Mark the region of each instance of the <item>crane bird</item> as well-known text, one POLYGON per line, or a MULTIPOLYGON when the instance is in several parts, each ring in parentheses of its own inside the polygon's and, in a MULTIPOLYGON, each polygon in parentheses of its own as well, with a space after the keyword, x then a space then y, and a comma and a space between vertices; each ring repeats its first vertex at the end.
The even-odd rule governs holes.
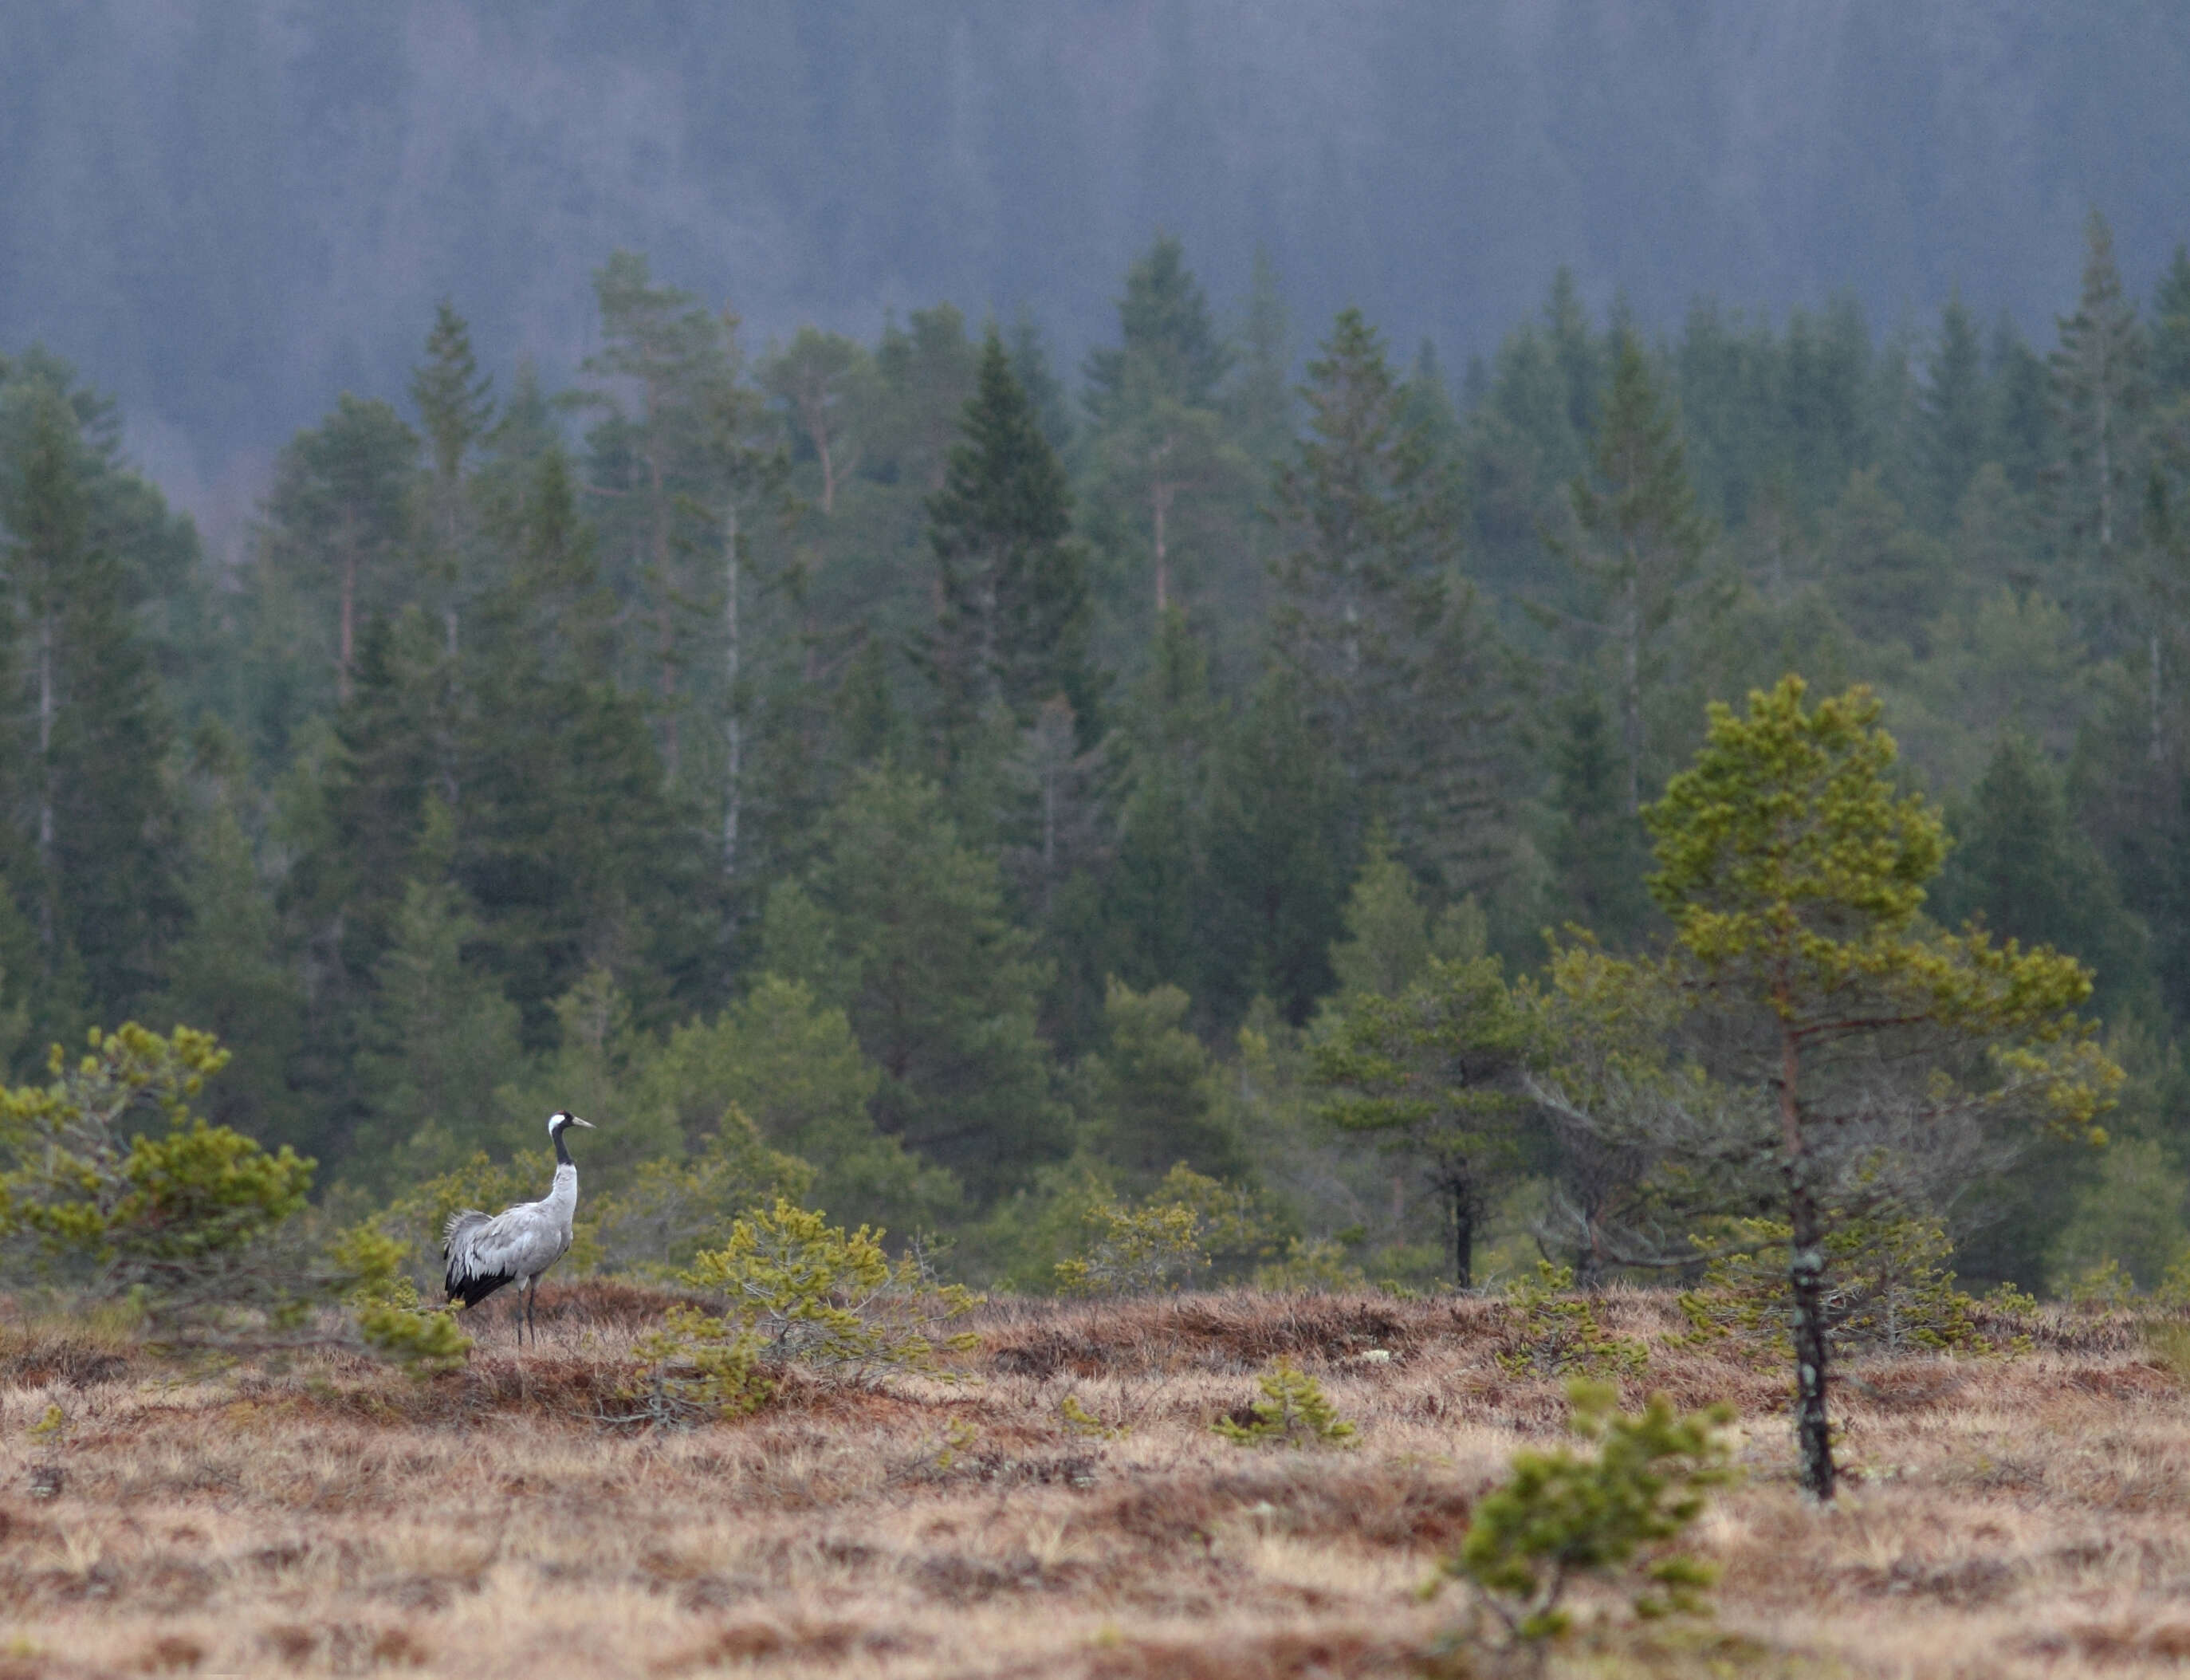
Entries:
POLYGON ((577 1189, 576 1169, 566 1147, 565 1133, 571 1125, 593 1129, 591 1122, 559 1110, 548 1118, 548 1127, 558 1161, 551 1189, 543 1200, 515 1205, 492 1217, 475 1209, 462 1209, 450 1217, 444 1229, 446 1297, 470 1308, 506 1285, 516 1284, 522 1303, 519 1327, 520 1347, 525 1329, 533 1329, 533 1308, 539 1277, 570 1248, 577 1189))

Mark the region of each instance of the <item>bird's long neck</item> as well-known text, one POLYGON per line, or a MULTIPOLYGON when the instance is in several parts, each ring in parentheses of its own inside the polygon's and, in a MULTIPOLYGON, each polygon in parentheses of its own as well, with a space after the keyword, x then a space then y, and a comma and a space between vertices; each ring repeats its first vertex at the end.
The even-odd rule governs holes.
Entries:
POLYGON ((549 1194, 544 1200, 544 1205, 566 1225, 574 1215, 577 1190, 577 1177, 575 1166, 565 1155, 556 1169, 549 1194))
POLYGON ((559 1168, 558 1179, 559 1185, 560 1181, 560 1168, 575 1166, 568 1151, 565 1139, 566 1126, 555 1129, 552 1135, 559 1168))

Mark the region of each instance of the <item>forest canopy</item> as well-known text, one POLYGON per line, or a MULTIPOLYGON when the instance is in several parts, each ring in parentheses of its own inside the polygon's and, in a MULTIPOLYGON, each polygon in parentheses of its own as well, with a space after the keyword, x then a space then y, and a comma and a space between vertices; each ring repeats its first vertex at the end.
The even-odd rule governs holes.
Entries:
POLYGON ((1572 1138, 1539 1099, 1563 962, 1656 962, 1685 929, 1647 817, 1705 741, 1708 708, 1802 674, 1819 695, 1863 684, 1896 743, 1892 785, 1940 812, 1907 937, 2073 957, 2120 1085, 2104 1146, 2054 1132, 1986 1156, 1936 1216, 1966 1276, 2065 1291, 2106 1261, 2148 1286, 2190 1246, 2180 1037, 2190 1002, 2190 250, 2140 298, 2092 216, 2080 286, 2043 344, 1953 302, 1924 326, 1875 333, 1852 299, 1773 321, 1701 302, 1670 332, 1590 312, 1563 270, 1536 311, 1453 377, 1431 344, 1393 346, 1359 309, 1297 330, 1268 263, 1234 308, 1212 304, 1179 241, 1159 236, 1120 281, 1115 337, 1069 370, 1032 318, 973 321, 941 302, 860 340, 814 326, 765 343, 625 251, 594 275, 599 348, 568 389, 480 360, 452 303, 427 319, 403 402, 349 394, 283 448, 241 567, 218 567, 122 451, 116 405, 36 345, 0 355, 0 678, 10 695, 0 775, 0 1053, 20 1081, 94 1027, 132 1019, 214 1033, 231 1059, 200 1100, 210 1121, 318 1161, 322 1193, 365 1206, 531 1147, 540 1113, 567 1106, 602 1121, 588 1179, 627 1203, 643 1181, 804 1187, 833 1217, 952 1236, 968 1276, 1041 1286, 1090 1221, 1228 1195, 1235 1272, 1288 1263, 1405 1286, 1506 1274, 1574 1241, 1572 1138))

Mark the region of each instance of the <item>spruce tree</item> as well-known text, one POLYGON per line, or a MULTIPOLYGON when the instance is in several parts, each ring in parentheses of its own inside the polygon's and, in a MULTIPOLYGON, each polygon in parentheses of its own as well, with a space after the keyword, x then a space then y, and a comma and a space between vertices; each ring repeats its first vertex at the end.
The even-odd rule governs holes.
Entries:
POLYGON ((1549 849, 1562 918, 1580 924, 1613 948, 1630 947, 1638 940, 1649 918, 1649 904, 1642 884, 1647 864, 1645 837, 1633 809, 1626 803, 1625 769, 1610 718, 1595 687, 1585 686, 1566 699, 1552 752, 1554 824, 1549 849))
POLYGON ((1392 374, 1379 337, 1356 310, 1340 315, 1304 389, 1311 416, 1309 433, 1277 476, 1273 498, 1283 548, 1273 567, 1278 597, 1270 616, 1273 654, 1317 747, 1354 787, 1355 843, 1379 820, 1410 863, 1444 871, 1456 888, 1495 868, 1503 802, 1500 763, 1505 716, 1490 640, 1459 566, 1463 510, 1455 466, 1420 420, 1409 420, 1405 387, 1392 374))
POLYGON ((1964 491, 1987 457, 1990 428, 1983 349, 1974 316, 1956 293, 1942 309, 1938 337, 1926 366, 1926 384, 1921 401, 1921 463, 1928 492, 1928 508, 1933 529, 1943 529, 1959 509, 1964 491))
POLYGON ((1249 1161, 1219 1102, 1218 1075, 1205 1045, 1183 1026, 1190 1000, 1178 987, 1160 986, 1140 993, 1113 979, 1109 984, 1104 1012, 1105 1047, 1089 1069, 1094 1090, 1093 1142, 1102 1158, 1121 1170, 1128 1192, 1143 1194, 1179 1163, 1211 1178, 1240 1178, 1249 1170, 1249 1161))
POLYGON ((0 477, 0 523, 11 646, 5 669, 16 685, 8 756, 20 822, 18 892, 39 939, 41 966, 56 1004, 79 985, 85 1002, 111 1020, 140 1007, 158 979, 163 949, 179 928, 184 911, 173 877, 177 816, 161 766, 171 735, 150 661, 134 633, 126 569, 96 538, 91 479, 96 465, 86 449, 76 411, 60 389, 43 381, 10 383, 0 477))
POLYGON ((2178 244, 2169 266, 2159 282, 2153 298, 2152 374, 2155 397, 2160 404, 2172 409, 2190 401, 2190 245, 2178 244))
POLYGON ((2110 1022, 2148 1019, 2157 1002, 2147 934, 2124 907, 2112 870, 2070 817, 2061 779, 2028 736, 2012 728, 2004 734, 1966 804, 1950 814, 1956 840, 1935 888, 1936 915, 1951 926, 1978 917, 1998 936, 2018 940, 2026 947, 2049 946, 2083 960, 2094 974, 2094 1011, 2110 1022))
POLYGON ((1661 396, 1642 346, 1631 330, 1614 334, 1610 383, 1594 452, 1593 474, 1576 480, 1570 492, 1584 540, 1573 555, 1600 598, 1596 628, 1609 644, 1614 660, 1627 808, 1639 811, 1646 752, 1644 697, 1664 656, 1660 641, 1686 587, 1696 578, 1711 528, 1696 508, 1677 423, 1661 396))
POLYGON ((1117 854, 1104 893, 1105 958, 1110 969, 1139 988, 1171 984, 1190 989, 1200 982, 1205 956, 1211 789, 1220 725, 1219 707, 1211 691, 1207 656, 1175 608, 1160 620, 1150 667, 1122 708, 1115 747, 1119 769, 1117 854))
POLYGON ((2111 231, 2103 216, 2094 209, 2087 224, 2087 249, 2078 309, 2059 321, 2060 343, 2049 359, 2054 411, 2063 453, 2053 468, 2057 517, 2064 548, 2084 561, 2095 583, 2108 584, 2119 551, 2135 540, 2143 422, 2149 392, 2148 345, 2133 301, 2126 296, 2114 258, 2111 231))
POLYGON ((933 783, 888 767, 857 774, 824 822, 820 855, 803 885, 779 886, 763 924, 761 968, 808 985, 820 1000, 844 1007, 863 1052, 882 1072, 871 1109, 881 1130, 958 1177, 978 1205, 1025 1183, 1035 1166, 1062 1158, 1069 1146, 1061 1112, 1051 1095, 1047 1051, 1037 1032, 1036 1002, 1049 978, 1034 955, 1032 938, 1009 921, 996 866, 963 847, 933 783))
POLYGON ((1118 300, 1122 342, 1120 347, 1092 351, 1085 366, 1087 406, 1098 426, 1110 423, 1113 407, 1127 399, 1127 386, 1136 379, 1145 380, 1155 392, 1188 408, 1211 408, 1233 360, 1233 353, 1217 330, 1201 287, 1186 265, 1183 245, 1174 236, 1159 234, 1148 253, 1128 270, 1125 294, 1118 300))
POLYGON ((937 693, 939 724, 946 752, 953 762, 966 750, 984 710, 999 704, 1023 726, 1031 724, 1042 702, 1061 695, 1072 706, 1084 741, 1091 743, 1098 729, 1098 681, 1087 656, 1090 606, 1082 554, 1071 539, 1071 497, 1061 464, 1044 434, 999 336, 991 330, 982 344, 977 389, 963 411, 963 440, 951 449, 944 484, 928 502, 929 543, 938 565, 939 610, 923 662, 937 693))

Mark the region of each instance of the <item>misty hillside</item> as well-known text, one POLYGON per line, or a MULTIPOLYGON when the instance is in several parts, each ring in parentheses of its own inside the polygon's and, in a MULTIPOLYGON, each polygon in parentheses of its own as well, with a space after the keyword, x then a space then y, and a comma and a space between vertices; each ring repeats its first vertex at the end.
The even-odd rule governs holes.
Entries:
POLYGON ((1029 9, 981 3, 703 6, 468 3, 349 5, 329 0, 0 0, 0 344, 44 340, 125 402, 134 451, 192 503, 241 451, 264 458, 344 388, 394 396, 436 298, 446 294, 478 324, 487 361, 533 353, 554 376, 587 345, 591 272, 618 246, 648 251, 663 277, 744 312, 757 342, 808 320, 866 336, 884 315, 950 298, 972 315, 1030 309, 1069 362, 1107 331, 1119 274, 1158 226, 1179 234, 1220 304, 1243 297, 1252 253, 1267 250, 1299 322, 1359 302, 1401 346, 1433 335, 1449 367, 1490 346, 1563 262, 1597 308, 1623 290, 1642 320, 1671 327, 1699 292, 1776 310, 1852 288, 1876 323, 1936 309, 1956 284, 1981 318, 2008 309, 2037 334, 2074 288, 2085 210, 2108 213, 2131 283, 2148 284, 2179 234, 2180 160, 2190 148, 2190 9, 2142 0, 2091 9, 2047 0, 1714 0, 1643 9, 1595 0, 1417 1, 1338 9, 1291 0, 1081 0, 1029 9))

